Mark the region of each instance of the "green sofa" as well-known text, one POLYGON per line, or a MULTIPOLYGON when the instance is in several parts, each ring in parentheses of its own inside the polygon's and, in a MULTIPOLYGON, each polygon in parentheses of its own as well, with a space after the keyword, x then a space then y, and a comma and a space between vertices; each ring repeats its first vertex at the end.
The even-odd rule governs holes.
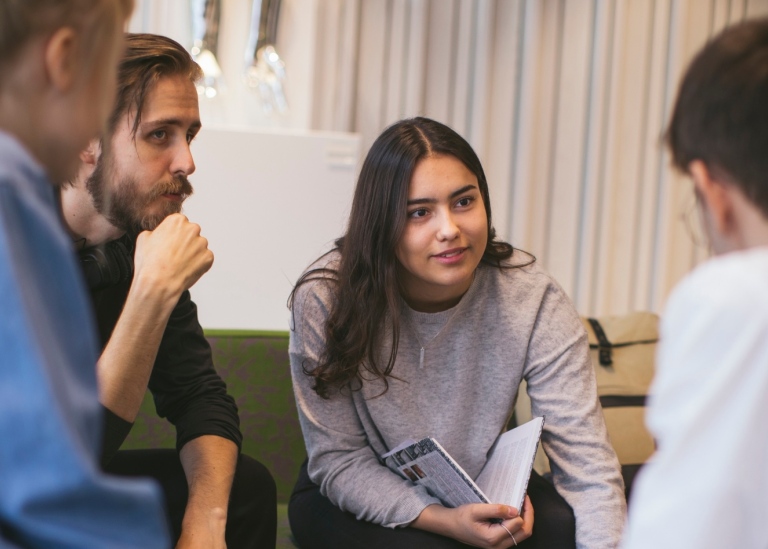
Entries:
MULTIPOLYGON (((240 412, 241 428, 244 437, 242 451, 263 463, 271 472, 277 484, 278 514, 278 548, 293 548, 287 517, 287 503, 300 466, 306 455, 294 401, 288 358, 288 332, 239 331, 207 330, 206 335, 212 347, 216 368, 227 384, 230 394, 235 398, 240 412)), ((157 416, 152 398, 148 392, 134 426, 123 448, 173 448, 175 444, 175 430, 167 421, 157 416)))
MULTIPOLYGON (((259 460, 272 472, 277 484, 278 516, 278 549, 296 547, 291 539, 287 516, 287 503, 300 466, 306 456, 306 452, 298 420, 292 388, 288 354, 288 332, 236 331, 208 330, 206 335, 212 347, 216 367, 226 383, 239 408, 243 435, 243 452, 259 460)), ((123 448, 173 448, 175 444, 175 431, 169 423, 156 415, 151 395, 147 394, 136 422, 123 448)), ((636 358, 644 369, 653 368, 653 356, 640 353, 636 358)), ((598 369, 598 346, 590 334, 593 361, 598 369)), ((521 414, 527 401, 527 396, 522 389, 517 414, 521 414)), ((638 352, 629 348, 622 351, 632 356, 638 352)), ((514 426, 514 415, 509 426, 514 426)), ((635 445, 643 440, 632 440, 635 445)))

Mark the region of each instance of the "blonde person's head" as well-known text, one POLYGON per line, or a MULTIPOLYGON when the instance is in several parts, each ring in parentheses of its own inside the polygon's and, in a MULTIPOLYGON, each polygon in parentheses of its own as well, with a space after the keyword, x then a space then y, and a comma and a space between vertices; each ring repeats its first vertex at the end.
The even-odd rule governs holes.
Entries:
POLYGON ((16 137, 47 171, 50 179, 57 182, 69 178, 77 169, 79 153, 92 139, 102 134, 114 101, 117 66, 123 45, 123 28, 133 8, 134 0, 0 0, 0 128, 16 137))
POLYGON ((37 38, 43 37, 62 27, 72 27, 82 36, 81 45, 86 59, 90 60, 96 57, 100 51, 99 44, 103 43, 111 34, 122 32, 122 26, 133 10, 134 0, 0 0, 0 72, 13 64, 29 42, 37 38))

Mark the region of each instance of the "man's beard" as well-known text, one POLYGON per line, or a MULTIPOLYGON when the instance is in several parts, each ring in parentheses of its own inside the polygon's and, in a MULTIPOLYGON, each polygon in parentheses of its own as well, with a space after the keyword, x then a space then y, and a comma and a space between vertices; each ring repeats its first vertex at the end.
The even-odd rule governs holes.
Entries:
POLYGON ((114 177, 116 183, 111 190, 107 184, 108 173, 106 168, 105 155, 103 151, 92 174, 86 181, 86 188, 91 196, 96 210, 110 221, 112 225, 132 235, 136 235, 144 230, 154 230, 169 214, 181 212, 183 201, 193 193, 193 188, 185 176, 178 176, 156 183, 147 194, 139 194, 137 180, 132 176, 114 177), (180 200, 168 200, 161 197, 166 194, 181 194, 180 200), (157 210, 157 202, 163 205, 158 213, 149 213, 150 208, 157 210))

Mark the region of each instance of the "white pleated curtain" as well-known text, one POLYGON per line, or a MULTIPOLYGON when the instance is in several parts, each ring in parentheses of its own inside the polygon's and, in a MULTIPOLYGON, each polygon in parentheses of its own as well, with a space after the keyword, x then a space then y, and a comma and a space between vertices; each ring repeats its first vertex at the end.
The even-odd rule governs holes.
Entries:
POLYGON ((364 151, 382 129, 400 118, 422 114, 448 123, 470 141, 483 162, 490 185, 495 226, 502 237, 536 256, 572 297, 582 315, 618 314, 637 309, 660 310, 673 284, 708 254, 689 232, 696 222, 690 182, 673 172, 661 142, 681 73, 695 51, 714 33, 745 18, 768 15, 767 0, 320 0, 311 120, 315 129, 362 132, 364 151))

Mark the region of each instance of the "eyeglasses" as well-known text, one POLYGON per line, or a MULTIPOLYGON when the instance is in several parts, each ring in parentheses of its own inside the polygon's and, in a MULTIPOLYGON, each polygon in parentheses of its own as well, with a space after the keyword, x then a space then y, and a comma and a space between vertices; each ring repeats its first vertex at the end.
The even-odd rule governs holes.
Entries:
POLYGON ((706 234, 701 217, 701 213, 699 204, 699 200, 695 192, 692 192, 688 198, 686 205, 680 215, 680 219, 683 223, 689 236, 695 247, 706 250, 710 250, 709 238, 706 234))

